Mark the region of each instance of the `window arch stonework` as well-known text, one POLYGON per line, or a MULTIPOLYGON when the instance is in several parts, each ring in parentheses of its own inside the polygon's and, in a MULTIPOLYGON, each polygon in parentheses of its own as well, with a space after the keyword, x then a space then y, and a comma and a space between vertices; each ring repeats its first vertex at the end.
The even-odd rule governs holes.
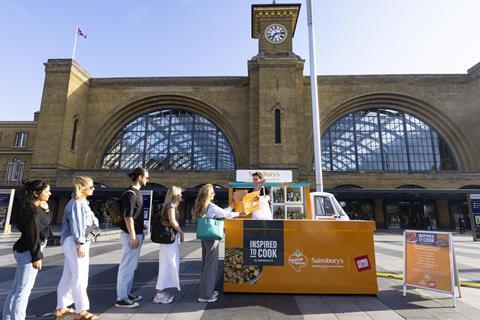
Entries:
MULTIPOLYGON (((466 143, 466 139, 457 126, 444 112, 425 102, 415 98, 401 94, 393 93, 376 93, 352 98, 333 107, 330 112, 321 118, 322 135, 338 120, 347 114, 370 107, 383 107, 388 106, 397 110, 408 114, 421 120, 426 123, 442 137, 450 148, 456 161, 458 170, 469 170, 474 167, 475 160, 471 158, 472 153, 466 143)), ((309 147, 313 156, 313 138, 309 140, 309 147)), ((307 165, 310 166, 313 160, 307 165)))
POLYGON ((106 148, 115 134, 127 123, 146 113, 156 111, 163 108, 177 106, 186 111, 192 112, 206 118, 216 125, 229 142, 234 158, 239 161, 238 155, 246 153, 247 145, 244 145, 245 142, 240 139, 233 126, 223 112, 203 102, 190 97, 174 95, 155 95, 140 99, 136 98, 128 102, 124 102, 118 106, 114 106, 110 116, 104 120, 96 136, 98 143, 94 145, 83 161, 85 167, 93 167, 102 168, 103 155, 106 148))
POLYGON ((457 170, 457 165, 454 157, 449 147, 441 136, 425 122, 407 113, 395 110, 393 105, 367 105, 363 109, 352 112, 335 121, 322 135, 322 155, 323 169, 327 171, 380 171, 419 172, 449 170, 457 170))

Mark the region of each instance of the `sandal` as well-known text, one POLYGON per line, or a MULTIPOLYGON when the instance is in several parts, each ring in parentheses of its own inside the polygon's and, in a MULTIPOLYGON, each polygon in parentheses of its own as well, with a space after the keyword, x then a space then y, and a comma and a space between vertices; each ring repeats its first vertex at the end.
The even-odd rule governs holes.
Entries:
POLYGON ((82 313, 77 315, 74 319, 75 320, 97 320, 101 318, 97 315, 91 313, 87 311, 86 311, 82 313))
POLYGON ((70 315, 74 315, 76 312, 76 310, 72 308, 63 308, 61 309, 57 309, 54 314, 55 318, 56 319, 60 319, 70 315))

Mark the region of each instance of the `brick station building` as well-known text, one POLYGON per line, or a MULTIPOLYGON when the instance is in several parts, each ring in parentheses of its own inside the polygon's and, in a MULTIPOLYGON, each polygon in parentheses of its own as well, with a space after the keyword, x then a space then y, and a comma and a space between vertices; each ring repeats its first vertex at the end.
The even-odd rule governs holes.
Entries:
MULTIPOLYGON (((191 194, 182 211, 187 219, 197 187, 208 182, 223 190, 235 177, 235 169, 255 168, 292 170, 295 181, 314 183, 312 123, 309 76, 304 76, 304 60, 292 51, 300 4, 252 5, 251 37, 258 40, 258 53, 247 62, 249 76, 213 77, 169 77, 95 78, 72 59, 49 59, 45 64, 45 78, 41 106, 33 121, 0 122, 0 175, 4 187, 16 186, 26 177, 44 179, 54 187, 53 205, 60 220, 64 204, 69 199, 72 175, 92 176, 98 186, 96 194, 99 202, 129 183, 125 172, 138 165, 149 167, 152 187, 160 198, 166 187, 175 184, 185 188, 191 194)), ((421 228, 429 215, 440 229, 455 228, 459 216, 463 215, 469 226, 466 194, 480 192, 480 63, 461 74, 447 74, 318 76, 318 87, 322 134, 322 154, 325 188, 346 203, 346 210, 354 219, 376 219, 378 228, 412 227, 421 228)))

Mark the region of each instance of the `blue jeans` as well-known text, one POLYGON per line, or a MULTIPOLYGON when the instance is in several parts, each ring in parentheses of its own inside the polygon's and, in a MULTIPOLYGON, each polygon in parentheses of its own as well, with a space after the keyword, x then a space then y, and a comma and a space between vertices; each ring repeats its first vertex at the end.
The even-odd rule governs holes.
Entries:
MULTIPOLYGON (((26 318, 26 311, 30 294, 35 282, 38 270, 33 268, 31 255, 29 251, 21 252, 14 251, 13 253, 17 264, 15 276, 10 292, 5 301, 3 312, 3 320, 21 320, 26 318)), ((46 242, 42 244, 42 250, 45 246, 46 242)))
POLYGON ((135 249, 132 249, 130 243, 130 236, 127 232, 122 231, 120 235, 120 240, 122 247, 122 258, 119 266, 117 278, 117 300, 123 300, 128 299, 128 295, 130 294, 132 289, 135 270, 137 269, 142 243, 143 245, 144 235, 142 234, 137 234, 136 237, 139 242, 139 246, 135 249))

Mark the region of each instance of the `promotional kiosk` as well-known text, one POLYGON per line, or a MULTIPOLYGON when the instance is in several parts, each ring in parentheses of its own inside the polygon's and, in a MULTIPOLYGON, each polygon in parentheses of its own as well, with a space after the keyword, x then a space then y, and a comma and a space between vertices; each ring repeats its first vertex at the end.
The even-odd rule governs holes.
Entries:
MULTIPOLYGON (((335 294, 363 294, 376 295, 378 291, 373 235, 375 228, 375 221, 339 221, 334 218, 317 220, 315 198, 309 196, 310 190, 308 183, 276 182, 265 183, 270 187, 271 208, 274 214, 274 220, 254 220, 246 218, 239 218, 225 221, 225 234, 224 292, 335 294), (280 208, 279 213, 275 214, 276 208, 280 208)), ((250 188, 253 184, 246 182, 230 183, 229 194, 231 199, 235 188, 250 188)))

